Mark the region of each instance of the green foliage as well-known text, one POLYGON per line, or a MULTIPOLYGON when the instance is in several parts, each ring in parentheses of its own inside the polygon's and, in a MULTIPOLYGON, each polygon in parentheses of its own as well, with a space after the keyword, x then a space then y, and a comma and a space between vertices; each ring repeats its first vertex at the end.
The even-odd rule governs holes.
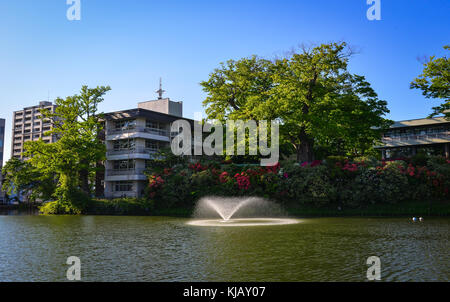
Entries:
POLYGON ((314 150, 318 151, 324 156, 331 154, 350 155, 363 155, 371 151, 374 143, 381 138, 382 131, 390 126, 390 122, 382 117, 388 112, 386 102, 378 99, 377 95, 363 76, 350 74, 346 67, 352 54, 345 43, 329 43, 311 49, 305 48, 287 58, 270 61, 256 57, 246 58, 237 61, 231 60, 223 64, 211 74, 209 80, 201 83, 204 90, 208 95, 203 104, 209 119, 217 119, 223 122, 229 119, 256 120, 281 120, 280 135, 284 153, 290 149, 285 147, 289 143, 297 154, 297 161, 312 161, 314 157, 314 150))
POLYGON ((426 153, 422 152, 419 152, 410 159, 411 164, 412 164, 415 166, 426 166, 429 159, 429 157, 426 153))
MULTIPOLYGON (((424 65, 423 73, 411 83, 411 89, 419 89, 426 98, 442 100, 442 102, 439 106, 433 107, 434 113, 430 116, 435 116, 443 113, 446 114, 447 118, 450 118, 450 58, 446 56, 440 58, 438 57, 432 56, 424 65)), ((444 49, 450 52, 450 45, 446 45, 444 49)))
MULTIPOLYGON (((111 87, 99 87, 91 89, 84 85, 79 95, 70 96, 65 99, 59 98, 55 100, 56 109, 53 113, 48 110, 41 110, 43 119, 51 122, 53 126, 52 130, 48 132, 45 136, 56 136, 59 140, 50 144, 46 144, 42 140, 26 142, 24 156, 29 158, 24 165, 28 173, 35 173, 39 176, 36 180, 47 180, 46 193, 51 193, 52 197, 56 200, 57 206, 49 205, 48 208, 58 213, 80 213, 89 201, 92 194, 92 184, 95 177, 98 162, 104 160, 106 152, 105 147, 99 135, 102 130, 102 125, 101 121, 102 115, 98 113, 98 104, 103 101, 103 96, 111 87), (50 187, 52 183, 56 184, 50 187)), ((13 167, 9 169, 11 177, 8 187, 15 186, 15 181, 19 184, 26 183, 26 178, 22 177, 20 173, 16 173, 13 167)), ((36 195, 42 191, 39 186, 33 186, 30 190, 36 195)), ((13 161, 11 166, 20 167, 13 161)))
POLYGON ((80 209, 73 207, 69 204, 65 204, 58 201, 51 201, 53 202, 48 202, 39 208, 40 214, 45 215, 79 215, 83 213, 80 209))
POLYGON ((399 168, 400 163, 388 163, 381 173, 380 169, 372 168, 363 168, 359 174, 355 179, 353 184, 345 192, 347 193, 343 201, 344 204, 352 206, 363 204, 375 204, 383 200, 383 203, 392 204, 399 203, 408 199, 408 191, 409 189, 407 176, 403 174, 399 168))
POLYGON ((128 198, 118 198, 120 199, 106 200, 103 199, 99 200, 93 200, 85 209, 84 213, 96 215, 96 214, 107 215, 147 215, 153 212, 154 205, 149 201, 144 199, 128 198))
POLYGON ((45 200, 50 200, 55 192, 56 186, 56 182, 55 175, 51 173, 46 173, 40 169, 33 166, 28 162, 20 160, 12 157, 5 165, 2 170, 4 177, 3 189, 7 194, 11 195, 15 194, 16 195, 20 193, 28 202, 34 202, 38 199, 45 200))
POLYGON ((404 161, 382 162, 375 159, 366 157, 353 160, 341 157, 329 157, 326 162, 317 161, 301 164, 286 162, 283 166, 267 167, 229 164, 220 166, 216 164, 204 165, 198 163, 165 170, 163 174, 152 174, 146 196, 153 205, 155 210, 163 210, 178 208, 192 208, 199 198, 210 195, 223 196, 258 196, 268 198, 287 205, 308 206, 323 208, 332 206, 344 208, 357 208, 380 204, 400 204, 407 201, 444 200, 449 199, 450 164, 445 159, 434 157, 428 160, 427 166, 415 166, 404 161))
POLYGON ((154 155, 152 159, 148 160, 148 161, 146 174, 151 175, 154 173, 163 173, 164 169, 171 167, 176 167, 180 165, 182 166, 187 163, 187 157, 174 155, 170 148, 162 148, 154 155))

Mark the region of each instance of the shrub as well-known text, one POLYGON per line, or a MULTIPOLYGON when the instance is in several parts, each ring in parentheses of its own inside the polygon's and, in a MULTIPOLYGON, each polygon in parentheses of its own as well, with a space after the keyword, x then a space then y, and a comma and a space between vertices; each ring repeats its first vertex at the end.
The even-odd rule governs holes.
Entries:
POLYGON ((386 162, 381 162, 372 158, 358 158, 352 161, 342 157, 330 157, 324 162, 319 161, 300 163, 287 162, 283 166, 263 167, 255 165, 248 165, 201 163, 190 164, 169 169, 165 169, 163 173, 157 173, 149 177, 149 187, 147 191, 147 199, 151 201, 156 209, 169 209, 175 207, 192 207, 199 198, 209 195, 230 196, 258 196, 272 199, 283 203, 306 204, 318 207, 339 205, 354 208, 367 206, 371 204, 396 204, 407 200, 420 201, 427 198, 444 199, 448 198, 448 192, 450 173, 450 164, 441 158, 429 158, 426 166, 416 166, 403 160, 386 162))

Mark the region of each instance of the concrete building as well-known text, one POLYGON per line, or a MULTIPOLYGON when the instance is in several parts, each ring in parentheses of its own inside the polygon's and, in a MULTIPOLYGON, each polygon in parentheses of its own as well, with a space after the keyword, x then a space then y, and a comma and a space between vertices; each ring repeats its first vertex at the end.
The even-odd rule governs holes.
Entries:
POLYGON ((158 100, 139 103, 136 109, 113 112, 105 114, 105 142, 107 150, 107 159, 105 163, 104 190, 104 197, 109 198, 132 197, 142 197, 149 178, 144 173, 148 162, 158 150, 165 147, 169 147, 172 139, 176 134, 170 132, 171 124, 180 118, 188 121, 193 124, 192 120, 182 118, 182 103, 178 102, 174 102, 169 99, 164 99, 160 97, 158 100))
POLYGON ((23 159, 24 146, 24 142, 29 141, 35 141, 42 138, 44 142, 51 143, 56 141, 56 137, 52 136, 46 136, 45 134, 52 129, 52 123, 48 120, 43 120, 39 109, 48 109, 53 113, 56 107, 50 102, 40 102, 39 105, 24 108, 23 110, 15 111, 13 115, 12 134, 11 157, 23 159))
POLYGON ((382 145, 375 147, 381 150, 383 159, 406 157, 412 156, 419 152, 424 152, 428 154, 443 155, 450 159, 450 121, 442 117, 430 118, 400 121, 393 124, 390 130, 385 133, 382 139, 382 145))
MULTIPOLYGON (((4 149, 4 143, 5 123, 5 119, 0 119, 0 172, 3 167, 4 149)), ((3 176, 1 172, 0 174, 0 204, 5 203, 6 201, 5 195, 3 191, 1 189, 3 181, 3 176)))

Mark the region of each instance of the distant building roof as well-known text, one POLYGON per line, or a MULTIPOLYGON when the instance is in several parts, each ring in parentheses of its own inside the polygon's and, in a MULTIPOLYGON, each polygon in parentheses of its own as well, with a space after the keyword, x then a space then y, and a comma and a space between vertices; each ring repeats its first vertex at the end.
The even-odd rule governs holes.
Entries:
POLYGON ((427 118, 408 120, 394 122, 394 124, 390 127, 393 128, 412 127, 421 126, 438 125, 436 124, 450 123, 450 120, 448 120, 444 117, 437 117, 433 118, 427 118))
POLYGON ((149 118, 157 122, 173 122, 180 119, 185 120, 191 123, 195 121, 190 119, 173 115, 171 115, 154 111, 140 108, 118 111, 106 113, 104 115, 104 119, 109 120, 117 120, 129 118, 144 117, 149 118))

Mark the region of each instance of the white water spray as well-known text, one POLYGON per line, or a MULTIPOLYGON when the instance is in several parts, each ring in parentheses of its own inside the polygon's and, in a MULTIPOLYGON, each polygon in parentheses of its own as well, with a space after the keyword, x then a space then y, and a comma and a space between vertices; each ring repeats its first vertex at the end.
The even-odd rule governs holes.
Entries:
POLYGON ((299 223, 299 220, 282 218, 286 216, 284 212, 279 205, 262 198, 252 197, 241 198, 213 197, 204 197, 198 203, 194 215, 197 220, 191 221, 187 224, 199 226, 250 226, 279 225, 299 223), (222 219, 210 219, 217 217, 222 219))

